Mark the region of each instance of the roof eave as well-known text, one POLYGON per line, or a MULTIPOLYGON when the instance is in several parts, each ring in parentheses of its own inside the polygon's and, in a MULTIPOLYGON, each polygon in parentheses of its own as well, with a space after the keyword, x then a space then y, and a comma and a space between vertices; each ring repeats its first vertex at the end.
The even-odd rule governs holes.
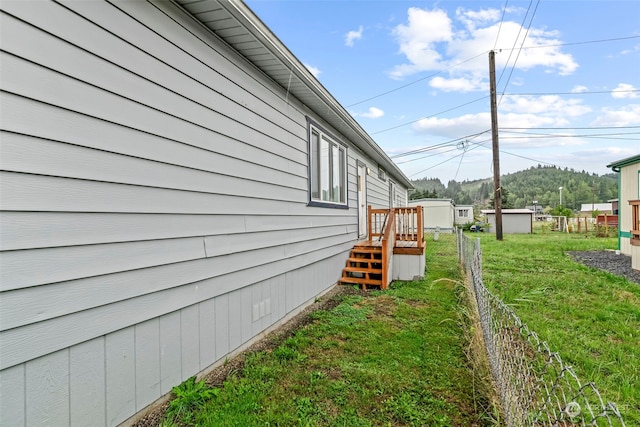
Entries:
POLYGON ((608 168, 610 168, 616 172, 619 172, 620 168, 626 166, 637 163, 640 163, 640 155, 636 155, 631 157, 620 160, 607 165, 608 168))
MULTIPOLYGON (((273 77, 269 69, 262 68, 259 64, 252 62, 255 66, 290 93, 303 102, 310 95, 315 99, 321 102, 323 108, 318 108, 306 102, 307 107, 311 109, 319 116, 351 140, 361 150, 377 162, 397 181, 410 189, 414 188, 410 180, 346 110, 326 89, 317 79, 255 14, 242 0, 204 0, 204 2, 210 2, 223 8, 258 41, 273 57, 287 68, 293 77, 299 80, 304 88, 298 89, 290 84, 288 88, 273 77)), ((197 16, 192 16, 233 47, 233 43, 225 39, 224 35, 218 33, 205 22, 199 20, 197 16)), ((175 0, 182 3, 182 8, 188 11, 187 1, 175 0)))

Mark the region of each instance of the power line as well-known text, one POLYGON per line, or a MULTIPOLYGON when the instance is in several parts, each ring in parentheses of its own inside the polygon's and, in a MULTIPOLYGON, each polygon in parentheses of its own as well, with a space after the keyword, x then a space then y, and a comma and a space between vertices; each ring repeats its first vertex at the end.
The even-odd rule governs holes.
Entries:
POLYGON ((580 130, 611 129, 633 129, 640 128, 640 126, 603 126, 599 127, 537 127, 533 128, 529 127, 501 127, 500 130, 528 130, 532 129, 549 130, 580 130))
POLYGON ((640 92, 640 89, 628 89, 624 90, 597 91, 568 92, 547 92, 525 93, 503 93, 502 96, 530 96, 553 95, 571 95, 594 94, 602 94, 621 93, 625 93, 640 92))
POLYGON ((398 91, 407 87, 418 83, 425 80, 436 76, 449 69, 453 68, 471 61, 485 54, 486 54, 487 50, 477 55, 457 63, 453 64, 442 69, 436 72, 403 85, 397 87, 357 102, 350 104, 345 107, 349 108, 363 103, 389 94, 398 91))
MULTIPOLYGON (((345 107, 349 108, 369 101, 395 92, 423 81, 430 78, 434 77, 443 72, 471 61, 486 54, 489 50, 486 50, 474 56, 443 68, 436 72, 408 83, 367 98, 348 105, 345 107)), ((568 46, 586 44, 619 41, 640 38, 640 36, 629 36, 625 37, 620 37, 605 39, 593 40, 578 42, 561 43, 535 46, 524 46, 507 48, 493 49, 496 50, 503 50, 507 51, 531 49, 542 48, 568 46)), ((506 64, 501 75, 500 80, 506 69, 506 64)))
POLYGON ((489 131, 490 130, 486 130, 481 132, 464 136, 441 143, 405 152, 390 156, 391 160, 399 157, 403 157, 428 151, 444 146, 459 142, 459 141, 464 140, 472 139, 476 137, 489 131))
POLYGON ((508 0, 506 0, 505 5, 502 12, 502 15, 498 29, 496 37, 494 44, 494 48, 493 49, 495 50, 499 37, 506 12, 508 4, 508 0))
POLYGON ((522 48, 528 36, 529 31, 538 8, 539 4, 540 4, 540 0, 538 0, 530 20, 524 37, 523 38, 520 48, 518 51, 516 58, 513 64, 510 72, 506 82, 503 88, 502 95, 501 93, 500 98, 496 104, 499 106, 502 100, 503 95, 507 88, 516 66, 519 57, 522 52, 522 48))
POLYGON ((465 106, 488 98, 488 96, 484 96, 473 100, 448 109, 443 111, 426 116, 420 118, 415 120, 398 125, 378 131, 370 133, 370 135, 373 135, 385 132, 418 122, 418 121, 433 117, 465 106))
MULTIPOLYGON (((512 55, 519 38, 523 27, 525 23, 533 2, 533 0, 530 0, 529 5, 526 12, 521 24, 519 27, 518 32, 514 40, 513 44, 513 48, 509 49, 510 52, 506 62, 505 63, 504 67, 501 72, 499 77, 498 77, 496 86, 499 84, 507 68, 512 55)), ((515 68, 515 61, 514 66, 515 68)), ((520 50, 517 51, 520 52, 520 50)), ((526 40, 526 35, 525 38, 526 40)), ((524 43, 524 38, 523 41, 524 43)))
MULTIPOLYGON (((398 165, 404 164, 427 158, 445 154, 451 152, 458 150, 458 147, 454 147, 447 150, 435 153, 425 156, 423 156, 407 160, 401 162, 397 162, 398 165)), ((480 143, 488 141, 489 140, 484 140, 475 142, 472 144, 480 144, 480 143)))
MULTIPOLYGON (((556 165, 548 162, 538 160, 525 156, 519 155, 500 149, 501 154, 502 153, 521 158, 539 163, 557 167, 560 167, 556 165)), ((483 143, 482 145, 486 148, 488 148, 483 143)))
MULTIPOLYGON (((586 41, 579 42, 561 43, 556 44, 544 45, 522 47, 518 48, 523 50, 528 49, 532 49, 553 47, 557 47, 577 45, 587 44, 608 42, 625 40, 634 39, 640 38, 640 35, 636 36, 618 37, 616 38, 602 39, 586 41)), ((503 48, 497 50, 510 50, 516 48, 503 48)))
MULTIPOLYGON (((431 166, 430 167, 410 175, 410 177, 412 177, 425 172, 438 166, 442 164, 450 161, 460 156, 465 154, 467 152, 463 152, 463 153, 451 157, 435 165, 431 166)), ((470 151, 480 147, 481 145, 482 144, 478 144, 466 151, 470 151)))

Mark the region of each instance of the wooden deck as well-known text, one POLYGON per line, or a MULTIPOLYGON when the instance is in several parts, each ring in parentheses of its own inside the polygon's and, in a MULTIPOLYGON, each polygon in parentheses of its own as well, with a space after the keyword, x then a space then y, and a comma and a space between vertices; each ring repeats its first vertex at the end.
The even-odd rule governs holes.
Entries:
MULTIPOLYGON (((417 241, 396 240, 393 250, 393 254, 411 254, 420 255, 424 253, 424 245, 419 245, 417 241)), ((381 248, 383 243, 379 240, 361 240, 356 243, 355 247, 370 248, 381 248)))

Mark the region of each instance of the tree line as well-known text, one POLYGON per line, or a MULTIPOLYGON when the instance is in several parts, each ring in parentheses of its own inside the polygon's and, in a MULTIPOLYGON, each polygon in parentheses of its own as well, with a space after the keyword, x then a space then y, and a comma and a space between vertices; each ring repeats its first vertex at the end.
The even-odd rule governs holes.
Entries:
MULTIPOLYGON (((537 205, 549 210, 560 207, 574 211, 579 211, 582 204, 597 203, 603 203, 618 197, 618 186, 617 175, 613 173, 600 176, 596 174, 572 169, 538 165, 525 170, 501 176, 501 184, 503 189, 502 208, 523 208, 533 205, 534 200, 537 205), (560 206, 560 192, 562 192, 562 206, 560 206)), ((410 194, 410 199, 431 198, 449 198, 459 205, 472 205, 482 208, 492 207, 493 203, 493 180, 489 178, 480 180, 458 182, 454 180, 449 181, 446 186, 437 178, 423 178, 411 181, 416 189, 410 194)))

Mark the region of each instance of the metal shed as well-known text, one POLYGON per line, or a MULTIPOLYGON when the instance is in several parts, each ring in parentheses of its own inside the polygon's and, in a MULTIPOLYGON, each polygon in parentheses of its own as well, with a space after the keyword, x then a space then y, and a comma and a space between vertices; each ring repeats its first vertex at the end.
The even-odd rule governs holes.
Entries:
MULTIPOLYGON (((528 209, 502 209, 503 221, 502 220, 503 227, 503 232, 506 234, 521 234, 532 233, 532 224, 534 212, 528 209)), ((482 210, 481 212, 486 215, 488 224, 490 224, 488 232, 494 233, 496 220, 495 210, 482 210)))

